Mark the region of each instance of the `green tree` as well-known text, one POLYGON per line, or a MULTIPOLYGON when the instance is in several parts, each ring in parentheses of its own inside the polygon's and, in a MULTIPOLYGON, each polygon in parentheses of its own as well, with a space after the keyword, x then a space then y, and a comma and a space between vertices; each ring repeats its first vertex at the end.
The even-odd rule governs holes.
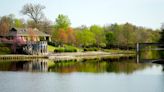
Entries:
POLYGON ((106 46, 106 44, 105 40, 106 42, 105 38, 105 34, 103 28, 97 25, 92 25, 90 28, 90 30, 95 36, 96 43, 95 43, 97 47, 102 47, 106 46))
POLYGON ((113 33, 114 37, 114 42, 115 40, 114 45, 117 46, 119 48, 120 45, 124 44, 125 40, 124 36, 123 35, 122 26, 117 24, 115 24, 111 26, 112 28, 113 33))
POLYGON ((60 13, 56 19, 55 23, 55 27, 58 31, 58 29, 62 29, 67 30, 70 26, 71 24, 69 19, 68 16, 61 14, 60 13))
POLYGON ((132 25, 128 23, 127 23, 123 25, 123 33, 125 40, 125 45, 127 46, 133 42, 132 40, 133 38, 133 34, 134 30, 133 29, 133 25, 132 25))
POLYGON ((86 47, 93 45, 96 41, 95 39, 95 35, 90 31, 86 29, 82 31, 76 31, 76 33, 77 45, 81 47, 81 46, 86 47))
POLYGON ((20 28, 24 28, 25 26, 24 20, 23 19, 19 19, 15 18, 14 21, 14 27, 20 28))
POLYGON ((152 41, 154 42, 158 42, 160 39, 160 30, 154 30, 156 31, 152 31, 152 41))
POLYGON ((107 46, 111 47, 114 43, 114 36, 113 32, 107 32, 106 34, 106 38, 107 46))

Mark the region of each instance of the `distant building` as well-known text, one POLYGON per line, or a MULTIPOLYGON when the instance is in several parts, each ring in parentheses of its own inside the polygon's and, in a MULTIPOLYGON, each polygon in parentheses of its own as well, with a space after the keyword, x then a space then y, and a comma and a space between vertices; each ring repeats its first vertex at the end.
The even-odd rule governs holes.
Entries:
POLYGON ((26 29, 22 28, 12 28, 8 31, 10 32, 6 35, 0 35, 0 42, 7 43, 11 43, 12 45, 12 49, 14 53, 22 52, 28 54, 33 54, 31 55, 35 54, 38 55, 43 54, 41 55, 46 54, 47 54, 47 42, 50 41, 51 41, 51 39, 50 35, 44 33, 35 28, 34 29, 30 28, 26 29))

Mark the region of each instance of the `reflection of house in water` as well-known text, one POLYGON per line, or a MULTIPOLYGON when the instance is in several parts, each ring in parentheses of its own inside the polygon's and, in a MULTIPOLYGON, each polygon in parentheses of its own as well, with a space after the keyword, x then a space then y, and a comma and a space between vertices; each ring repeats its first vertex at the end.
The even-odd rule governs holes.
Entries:
POLYGON ((34 29, 30 28, 26 29, 14 28, 12 28, 7 35, 1 35, 0 38, 0 42, 9 43, 13 45, 11 46, 14 53, 18 53, 23 52, 27 54, 38 54, 36 55, 43 54, 47 54, 47 41, 51 41, 50 36, 50 35, 44 33, 35 28, 34 29))
POLYGON ((47 60, 43 59, 39 59, 35 60, 30 61, 32 62, 27 62, 23 64, 23 70, 28 71, 45 71, 45 73, 48 69, 47 60))
POLYGON ((32 71, 37 72, 44 72, 48 71, 48 66, 47 62, 49 62, 45 59, 32 59, 34 60, 29 60, 25 61, 27 60, 23 61, 1 61, 0 64, 0 70, 3 71, 29 71, 34 72, 32 71))

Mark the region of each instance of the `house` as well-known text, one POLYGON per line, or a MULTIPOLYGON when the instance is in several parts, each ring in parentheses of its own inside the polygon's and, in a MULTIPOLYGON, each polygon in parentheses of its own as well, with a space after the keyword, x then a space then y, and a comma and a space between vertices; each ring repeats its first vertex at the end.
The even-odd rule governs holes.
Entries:
POLYGON ((50 41, 51 41, 51 39, 50 35, 44 33, 35 28, 25 28, 27 29, 21 28, 11 28, 8 33, 9 34, 3 35, 1 35, 0 38, 0 42, 7 43, 13 44, 12 45, 11 47, 14 53, 22 52, 28 54, 33 54, 31 55, 35 54, 38 55, 43 54, 47 54, 47 42, 50 41))

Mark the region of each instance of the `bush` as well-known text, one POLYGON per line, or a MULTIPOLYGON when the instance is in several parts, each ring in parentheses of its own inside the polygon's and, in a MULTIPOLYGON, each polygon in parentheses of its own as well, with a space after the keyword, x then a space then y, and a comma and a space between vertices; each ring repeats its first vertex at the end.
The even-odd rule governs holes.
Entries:
POLYGON ((77 52, 79 50, 77 48, 73 47, 67 47, 63 48, 65 47, 61 47, 59 48, 55 48, 54 52, 77 52))
POLYGON ((78 50, 78 48, 71 46, 66 45, 65 48, 65 52, 77 52, 78 50))
POLYGON ((55 48, 54 52, 64 52, 65 50, 65 49, 61 47, 62 48, 55 48))
POLYGON ((98 48, 94 48, 96 47, 92 48, 84 48, 84 51, 98 51, 100 49, 98 48))
POLYGON ((65 52, 76 52, 79 51, 75 48, 65 48, 65 52))
POLYGON ((11 52, 10 48, 6 47, 1 47, 0 50, 0 54, 10 54, 11 52))
POLYGON ((61 46, 62 44, 58 42, 48 42, 48 45, 51 45, 57 47, 57 46, 61 46))

